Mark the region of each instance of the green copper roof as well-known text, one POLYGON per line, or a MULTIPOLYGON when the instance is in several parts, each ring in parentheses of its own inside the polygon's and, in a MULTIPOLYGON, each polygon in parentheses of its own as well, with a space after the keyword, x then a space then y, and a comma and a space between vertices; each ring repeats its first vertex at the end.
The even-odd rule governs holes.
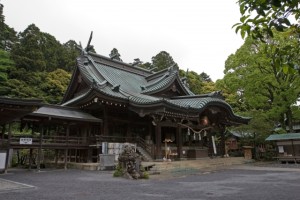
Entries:
POLYGON ((128 65, 119 61, 115 61, 109 58, 94 54, 84 54, 77 58, 77 66, 82 78, 89 87, 91 88, 71 99, 72 94, 68 95, 69 99, 67 97, 62 105, 77 106, 84 101, 89 101, 97 96, 110 99, 109 101, 121 101, 122 104, 126 104, 132 108, 143 108, 144 105, 148 110, 153 106, 164 111, 167 108, 175 110, 177 112, 188 113, 193 112, 193 116, 200 113, 209 106, 216 106, 224 108, 228 114, 227 116, 233 121, 240 123, 246 123, 250 120, 238 116, 234 114, 229 104, 228 104, 215 93, 204 95, 197 95, 193 94, 180 78, 178 73, 178 69, 171 67, 156 73, 128 65), (179 94, 183 96, 167 97, 163 97, 163 91, 171 92, 169 96, 173 94, 179 94))
POLYGON ((270 135, 267 139, 266 137, 266 141, 271 141, 286 140, 299 140, 300 138, 300 133, 289 133, 287 134, 276 134, 270 135))

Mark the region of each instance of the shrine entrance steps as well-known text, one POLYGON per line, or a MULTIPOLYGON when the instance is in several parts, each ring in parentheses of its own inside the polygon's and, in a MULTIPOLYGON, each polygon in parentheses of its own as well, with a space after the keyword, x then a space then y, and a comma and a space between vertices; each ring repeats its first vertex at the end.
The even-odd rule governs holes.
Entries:
POLYGON ((208 158, 203 158, 195 160, 170 161, 160 162, 142 162, 143 167, 144 166, 152 166, 149 171, 149 174, 161 174, 173 176, 177 176, 190 174, 194 174, 212 171, 219 169, 225 168, 229 166, 236 165, 240 165, 245 164, 251 162, 255 162, 252 160, 246 159, 243 157, 215 158, 212 158, 206 157, 208 158))

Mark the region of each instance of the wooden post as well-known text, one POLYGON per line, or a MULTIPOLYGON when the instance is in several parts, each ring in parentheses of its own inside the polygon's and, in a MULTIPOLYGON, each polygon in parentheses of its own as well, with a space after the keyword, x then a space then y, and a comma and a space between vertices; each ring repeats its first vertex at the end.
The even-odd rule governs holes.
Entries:
POLYGON ((12 135, 11 128, 11 123, 9 123, 8 130, 8 148, 10 148, 11 144, 11 133, 12 135))
POLYGON ((158 159, 162 159, 161 144, 161 125, 159 124, 157 124, 155 128, 156 142, 156 157, 157 161, 158 159))
POLYGON ((58 165, 57 167, 58 163, 58 158, 59 154, 57 149, 55 149, 55 166, 57 169, 58 165))
POLYGON ((221 145, 220 152, 221 150, 220 155, 223 156, 228 156, 224 154, 227 154, 225 148, 226 148, 225 139, 225 127, 223 127, 220 129, 221 135, 221 145))
POLYGON ((8 139, 7 152, 6 157, 5 168, 4 173, 7 173, 9 160, 10 154, 9 156, 10 152, 11 138, 11 123, 9 123, 8 132, 8 139))
POLYGON ((108 119, 107 108, 104 104, 103 115, 103 135, 108 135, 108 119))
POLYGON ((4 143, 4 135, 6 127, 6 125, 5 123, 2 127, 1 138, 2 144, 1 144, 3 147, 4 143))
POLYGON ((178 125, 176 130, 176 134, 177 148, 177 154, 179 159, 183 158, 182 157, 182 142, 183 144, 182 137, 182 128, 178 125))
POLYGON ((37 165, 37 170, 39 173, 40 169, 41 160, 42 146, 42 141, 44 128, 43 130, 43 124, 41 124, 40 126, 40 130, 39 145, 38 150, 37 165))
POLYGON ((32 166, 32 158, 33 150, 34 149, 30 148, 29 159, 29 170, 31 170, 32 166))
POLYGON ((71 125, 67 124, 66 137, 66 145, 64 159, 64 169, 67 170, 67 164, 68 150, 69 136, 70 126, 71 125))

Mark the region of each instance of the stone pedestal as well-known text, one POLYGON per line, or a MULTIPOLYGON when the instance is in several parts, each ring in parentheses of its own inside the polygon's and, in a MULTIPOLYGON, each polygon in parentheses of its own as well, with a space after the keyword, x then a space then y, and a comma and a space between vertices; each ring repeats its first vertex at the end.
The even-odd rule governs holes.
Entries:
POLYGON ((110 169, 115 167, 115 155, 113 154, 101 154, 99 155, 100 157, 100 170, 110 169))

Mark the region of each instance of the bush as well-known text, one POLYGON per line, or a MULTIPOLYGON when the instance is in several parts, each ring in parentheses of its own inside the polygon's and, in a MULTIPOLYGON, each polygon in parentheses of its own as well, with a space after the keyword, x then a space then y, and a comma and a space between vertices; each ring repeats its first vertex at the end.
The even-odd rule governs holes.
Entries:
POLYGON ((122 167, 118 164, 116 167, 116 169, 113 174, 113 177, 119 177, 123 176, 124 173, 123 172, 122 167))

